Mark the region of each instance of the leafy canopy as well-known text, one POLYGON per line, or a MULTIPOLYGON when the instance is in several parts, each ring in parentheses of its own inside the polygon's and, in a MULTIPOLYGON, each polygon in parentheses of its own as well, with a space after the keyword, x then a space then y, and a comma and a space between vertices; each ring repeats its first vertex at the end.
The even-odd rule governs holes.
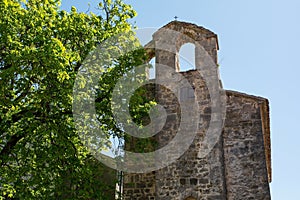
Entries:
MULTIPOLYGON (((104 168, 93 158, 82 144, 74 127, 72 112, 72 92, 76 75, 86 56, 100 44, 108 38, 124 32, 130 32, 132 27, 127 21, 136 15, 135 11, 128 5, 119 0, 103 0, 99 5, 99 14, 89 13, 79 13, 74 6, 69 12, 60 9, 60 0, 1 0, 0 5, 0 134, 0 199, 104 199, 109 198, 106 191, 114 191, 100 178, 104 168)), ((116 81, 124 71, 144 62, 143 51, 135 51, 131 60, 126 56, 115 62, 110 74, 102 77, 102 86, 98 93, 96 106, 101 120, 108 135, 122 132, 112 119, 111 111, 109 104, 111 97, 111 91, 116 81)), ((144 99, 137 97, 136 102, 144 101, 144 99)), ((138 111, 133 113, 139 117, 138 111)))

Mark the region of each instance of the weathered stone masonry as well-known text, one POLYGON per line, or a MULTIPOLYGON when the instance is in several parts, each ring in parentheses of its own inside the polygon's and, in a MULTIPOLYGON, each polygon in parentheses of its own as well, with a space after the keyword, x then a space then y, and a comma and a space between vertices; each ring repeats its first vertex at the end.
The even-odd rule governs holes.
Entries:
MULTIPOLYGON (((187 93, 179 95, 181 99, 176 99, 172 93, 161 86, 156 86, 155 91, 156 100, 166 109, 167 113, 166 125, 155 137, 159 147, 166 145, 174 136, 181 119, 179 111, 180 105, 194 102, 198 103, 201 115, 196 136, 188 151, 174 163, 160 170, 145 174, 124 174, 124 200, 145 200, 149 199, 162 200, 239 200, 251 199, 256 200, 271 200, 269 186, 271 179, 271 159, 269 117, 269 107, 267 99, 231 91, 224 91, 220 80, 219 88, 213 88, 226 93, 226 116, 222 133, 216 144, 210 153, 204 157, 199 156, 199 149, 203 147, 203 138, 210 121, 214 119, 213 106, 204 76, 218 75, 218 68, 214 65, 212 70, 205 72, 198 70, 203 63, 203 50, 196 44, 200 44, 211 57, 217 65, 217 55, 218 45, 217 35, 210 31, 196 25, 182 22, 175 21, 168 24, 154 34, 153 39, 147 46, 150 57, 156 57, 156 78, 161 80, 171 75, 164 73, 162 65, 172 66, 179 72, 178 51, 183 44, 195 41, 196 69, 185 72, 180 72, 190 83, 194 89, 194 94, 187 93), (164 33, 166 29, 174 30, 182 34, 175 35, 164 33), (159 45, 169 46, 170 50, 166 51, 160 50, 159 45)), ((181 79, 176 81, 167 84, 180 84, 181 79)), ((184 89, 177 92, 183 93, 184 89)))

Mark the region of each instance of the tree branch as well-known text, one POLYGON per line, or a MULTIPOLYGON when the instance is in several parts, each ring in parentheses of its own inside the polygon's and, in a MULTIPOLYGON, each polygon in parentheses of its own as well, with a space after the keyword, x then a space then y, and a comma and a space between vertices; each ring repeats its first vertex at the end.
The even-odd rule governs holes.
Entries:
POLYGON ((5 156, 9 156, 12 151, 12 150, 19 141, 27 135, 24 133, 20 134, 18 134, 11 136, 11 137, 2 150, 1 149, 0 156, 1 162, 1 166, 3 166, 4 162, 4 160, 5 156))
POLYGON ((106 19, 107 23, 109 23, 109 19, 110 15, 109 17, 109 11, 108 6, 106 0, 103 0, 104 10, 106 15, 106 19))

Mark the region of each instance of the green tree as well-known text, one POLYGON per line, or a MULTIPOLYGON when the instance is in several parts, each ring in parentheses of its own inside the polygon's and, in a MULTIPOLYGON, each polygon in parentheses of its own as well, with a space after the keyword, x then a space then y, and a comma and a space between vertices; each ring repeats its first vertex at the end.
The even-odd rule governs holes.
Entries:
MULTIPOLYGON (((99 162, 93 158, 82 144, 74 127, 72 108, 72 90, 78 70, 89 53, 108 38, 124 32, 130 32, 132 27, 127 20, 134 17, 136 13, 131 7, 120 0, 103 0, 99 5, 99 14, 77 12, 74 6, 69 13, 60 9, 60 0, 1 0, 0 5, 0 133, 0 199, 109 199, 106 191, 113 191, 101 179, 101 172, 107 173, 99 162)), ((111 74, 106 76, 101 80, 104 86, 98 91, 97 104, 97 109, 103 123, 108 134, 117 134, 122 132, 112 119, 109 103, 111 97, 110 93, 117 79, 125 71, 133 66, 143 63, 143 51, 137 51, 132 54, 136 59, 122 58, 116 62, 111 74)), ((144 101, 141 97, 136 101, 144 101)))

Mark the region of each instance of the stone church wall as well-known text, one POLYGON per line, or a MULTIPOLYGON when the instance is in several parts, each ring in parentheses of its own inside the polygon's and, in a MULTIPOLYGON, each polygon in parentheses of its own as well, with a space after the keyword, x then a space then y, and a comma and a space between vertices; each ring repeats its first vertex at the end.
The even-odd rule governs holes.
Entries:
MULTIPOLYGON (((205 77, 211 80, 214 76, 218 77, 217 58, 218 42, 215 34, 204 28, 191 24, 174 21, 164 27, 181 33, 186 36, 178 34, 168 34, 159 31, 153 35, 152 47, 148 49, 150 55, 156 57, 156 79, 170 87, 177 88, 176 95, 165 87, 157 85, 154 90, 156 101, 166 109, 167 119, 163 128, 154 138, 160 148, 168 144, 176 135, 182 115, 180 107, 192 105, 195 101, 198 106, 200 115, 199 121, 195 122, 199 124, 195 138, 187 151, 173 163, 161 169, 146 174, 131 174, 125 173, 124 177, 123 200, 184 200, 188 199, 207 200, 237 200, 241 199, 266 200, 271 199, 269 185, 271 178, 271 167, 268 110, 267 100, 262 98, 231 91, 224 91, 220 80, 220 86, 208 89, 205 77), (216 120, 213 112, 215 104, 211 96, 211 90, 226 93, 226 115, 223 128, 220 129, 221 134, 210 152, 205 156, 201 156, 200 149, 205 148, 204 138, 210 122, 216 120), (179 74, 184 78, 177 78, 164 70, 163 66, 172 66, 178 73, 180 69, 177 53, 182 45, 193 40, 197 41, 195 50, 196 64, 196 69, 179 74), (213 60, 212 70, 200 67, 209 64, 203 61, 203 48, 213 60), (183 79, 187 79, 193 90, 192 94, 188 88, 180 88, 183 79), (169 50, 160 50, 159 46, 167 46, 169 50), (163 81, 174 77, 174 81, 163 81)), ((193 109, 182 111, 193 113, 193 109)), ((166 152, 171 157, 173 152, 166 152)), ((158 161, 162 158, 157 157, 158 161)))

